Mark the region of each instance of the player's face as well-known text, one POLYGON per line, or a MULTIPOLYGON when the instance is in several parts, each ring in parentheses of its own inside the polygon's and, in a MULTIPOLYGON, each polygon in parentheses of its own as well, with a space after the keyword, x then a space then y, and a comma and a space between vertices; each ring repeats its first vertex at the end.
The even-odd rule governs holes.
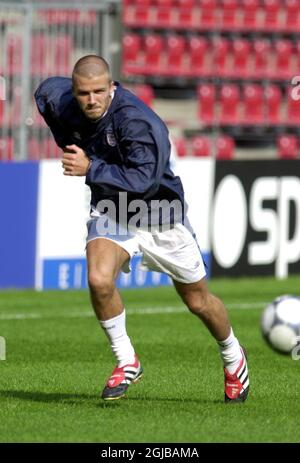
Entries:
POLYGON ((73 84, 73 93, 81 109, 84 113, 86 117, 92 120, 97 120, 106 112, 111 102, 111 95, 115 86, 110 80, 108 74, 104 74, 99 76, 90 78, 79 76, 75 76, 73 84))

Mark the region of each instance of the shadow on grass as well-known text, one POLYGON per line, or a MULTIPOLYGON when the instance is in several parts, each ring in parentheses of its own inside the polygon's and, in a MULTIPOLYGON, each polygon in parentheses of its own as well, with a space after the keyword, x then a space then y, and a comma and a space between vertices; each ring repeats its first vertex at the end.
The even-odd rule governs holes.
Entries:
POLYGON ((173 397, 155 397, 151 396, 135 397, 126 396, 120 400, 106 401, 102 401, 100 394, 67 393, 39 392, 35 391, 13 390, 0 390, 0 399, 3 397, 35 402, 77 405, 82 405, 83 401, 92 403, 99 408, 106 409, 104 408, 120 406, 122 403, 129 402, 143 402, 148 404, 155 403, 182 403, 198 405, 219 404, 224 403, 220 400, 194 399, 185 398, 185 399, 173 397))
POLYGON ((82 404, 82 400, 89 401, 93 401, 100 400, 100 394, 88 394, 64 393, 42 392, 33 391, 15 390, 0 390, 0 399, 2 397, 11 398, 29 401, 48 403, 61 403, 73 405, 76 404, 82 404))

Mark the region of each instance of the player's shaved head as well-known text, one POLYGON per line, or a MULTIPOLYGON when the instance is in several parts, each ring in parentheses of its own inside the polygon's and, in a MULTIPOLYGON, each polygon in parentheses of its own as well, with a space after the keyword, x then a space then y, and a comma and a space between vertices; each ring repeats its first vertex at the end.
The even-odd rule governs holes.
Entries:
POLYGON ((88 55, 79 59, 75 64, 72 75, 73 95, 86 117, 91 120, 96 121, 106 113, 112 101, 114 90, 114 83, 112 80, 108 63, 102 57, 95 55, 88 55))
POLYGON ((77 76, 91 79, 100 76, 107 74, 109 80, 111 80, 110 69, 108 64, 105 59, 99 56, 95 55, 88 55, 79 59, 76 63, 73 70, 72 76, 73 84, 77 76))

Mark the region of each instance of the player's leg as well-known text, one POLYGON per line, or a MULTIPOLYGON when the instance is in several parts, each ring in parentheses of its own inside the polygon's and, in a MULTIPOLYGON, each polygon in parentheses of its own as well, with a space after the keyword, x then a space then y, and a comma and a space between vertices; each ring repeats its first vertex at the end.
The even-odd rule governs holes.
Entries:
POLYGON ((204 264, 196 241, 191 229, 183 224, 178 223, 173 227, 164 231, 152 231, 152 233, 139 233, 139 244, 143 252, 143 265, 149 269, 167 273, 172 278, 176 289, 191 312, 197 315, 206 325, 219 344, 221 356, 224 364, 226 380, 225 389, 225 400, 240 401, 245 399, 248 391, 248 374, 245 356, 231 328, 226 309, 221 300, 209 292, 204 278, 206 274, 204 264), (239 382, 242 374, 243 385, 239 382))
POLYGON ((201 319, 219 344, 221 356, 224 364, 225 382, 225 402, 239 402, 243 401, 247 398, 249 387, 249 383, 247 363, 244 350, 240 345, 232 330, 226 309, 223 303, 220 299, 209 292, 205 279, 204 278, 195 283, 183 283, 173 280, 175 288, 180 296, 191 312, 201 319))
POLYGON ((205 279, 204 278, 195 283, 181 283, 173 280, 174 285, 178 293, 191 312, 200 318, 204 323, 217 341, 221 341, 228 338, 231 329, 226 308, 220 299, 209 292, 205 279))
POLYGON ((129 258, 128 254, 124 249, 114 242, 103 238, 98 238, 88 242, 87 247, 88 282, 92 304, 98 320, 104 321, 120 315, 124 309, 120 294, 115 285, 115 281, 121 268, 129 258))
POLYGON ((120 398, 124 395, 130 383, 135 381, 141 377, 142 373, 142 369, 126 331, 126 318, 125 311, 120 294, 115 285, 115 281, 121 268, 130 256, 123 248, 114 242, 103 238, 99 238, 88 242, 87 247, 88 280, 92 304, 95 312, 100 324, 108 337, 111 347, 117 361, 117 365, 109 379, 103 391, 102 396, 105 400, 111 400, 120 398))

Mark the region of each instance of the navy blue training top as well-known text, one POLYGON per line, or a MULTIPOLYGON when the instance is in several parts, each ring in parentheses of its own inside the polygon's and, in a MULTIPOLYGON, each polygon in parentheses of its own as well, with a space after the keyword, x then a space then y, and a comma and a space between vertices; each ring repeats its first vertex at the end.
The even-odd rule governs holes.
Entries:
POLYGON ((91 189, 91 205, 95 207, 101 199, 110 199, 117 204, 119 192, 127 192, 128 200, 143 199, 149 204, 149 200, 170 200, 179 199, 184 206, 184 193, 180 178, 174 175, 170 168, 169 160, 170 156, 170 145, 167 127, 157 114, 153 111, 131 92, 125 89, 116 81, 114 97, 104 117, 97 121, 91 121, 84 115, 72 93, 72 78, 58 77, 51 77, 42 82, 35 93, 35 97, 38 109, 50 128, 57 144, 62 148, 67 145, 75 144, 84 150, 92 162, 86 176, 86 183, 91 189))

